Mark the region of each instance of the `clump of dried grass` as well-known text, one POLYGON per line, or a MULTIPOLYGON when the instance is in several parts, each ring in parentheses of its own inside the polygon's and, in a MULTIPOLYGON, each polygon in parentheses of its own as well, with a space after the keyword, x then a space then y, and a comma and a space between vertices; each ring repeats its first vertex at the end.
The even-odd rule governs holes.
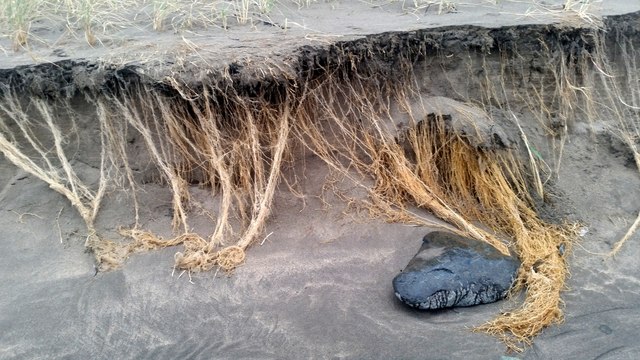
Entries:
POLYGON ((0 0, 0 37, 10 37, 14 51, 29 48, 31 43, 46 43, 48 39, 39 37, 31 29, 33 23, 46 24, 49 29, 65 28, 73 37, 83 37, 89 46, 96 46, 101 44, 103 40, 110 40, 122 30, 134 31, 149 28, 159 32, 167 30, 180 31, 198 31, 212 28, 227 29, 234 19, 239 24, 252 24, 267 16, 276 7, 289 7, 293 5, 300 7, 308 7, 312 0, 277 1, 271 0, 115 0, 56 0, 52 1, 34 0, 0 0))
POLYGON ((598 0, 567 0, 562 4, 551 4, 545 1, 540 1, 534 0, 525 13, 520 15, 526 18, 541 19, 546 19, 562 25, 577 28, 587 28, 602 29, 604 26, 601 16, 598 14, 601 6, 602 1, 598 0))

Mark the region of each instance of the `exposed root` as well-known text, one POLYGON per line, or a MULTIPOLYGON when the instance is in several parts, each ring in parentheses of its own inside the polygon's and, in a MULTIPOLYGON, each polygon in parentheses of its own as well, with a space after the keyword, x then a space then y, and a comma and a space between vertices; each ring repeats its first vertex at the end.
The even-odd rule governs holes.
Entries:
POLYGON ((100 166, 100 177, 97 185, 93 187, 81 180, 71 164, 63 145, 66 140, 59 125, 64 122, 59 119, 62 115, 66 121, 66 125, 75 128, 74 118, 75 114, 67 111, 59 116, 58 111, 65 111, 65 107, 59 108, 53 107, 43 100, 34 100, 30 105, 35 111, 34 117, 42 122, 35 121, 29 116, 27 107, 22 104, 17 95, 13 94, 4 99, 4 103, 0 103, 0 115, 5 114, 1 119, 2 127, 9 132, 0 132, 0 150, 7 159, 22 169, 48 184, 50 188, 66 197, 76 209, 85 222, 88 235, 86 245, 89 246, 96 235, 94 223, 106 191, 107 181, 105 174, 107 170, 107 158, 110 154, 110 150, 106 142, 106 134, 101 133, 100 166), (17 127, 16 131, 9 130, 9 126, 17 127), (45 128, 43 137, 41 128, 45 128))
POLYGON ((216 261, 217 265, 221 267, 224 271, 230 271, 234 269, 238 266, 244 261, 245 257, 245 251, 241 247, 237 246, 230 246, 223 249, 218 252, 216 261))
MULTIPOLYGON (((615 243, 611 251, 607 255, 608 257, 612 257, 616 255, 620 250, 627 240, 632 237, 640 226, 640 212, 635 220, 622 238, 615 243)), ((640 174, 640 153, 637 148, 633 139, 627 134, 626 139, 632 151, 636 166, 640 174)))
POLYGON ((631 238, 635 233, 640 225, 640 213, 639 213, 632 225, 630 227, 622 238, 616 242, 612 248, 612 249, 607 255, 608 257, 612 257, 616 255, 629 238, 631 238))

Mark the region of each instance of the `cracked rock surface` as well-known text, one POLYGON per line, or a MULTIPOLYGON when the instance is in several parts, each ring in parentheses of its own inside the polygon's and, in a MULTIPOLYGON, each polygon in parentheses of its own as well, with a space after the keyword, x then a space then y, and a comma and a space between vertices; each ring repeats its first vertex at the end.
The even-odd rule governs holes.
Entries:
POLYGON ((409 306, 420 309, 439 309, 460 306, 470 306, 494 302, 504 298, 515 280, 520 263, 516 258, 504 255, 490 245, 468 238, 445 232, 436 231, 428 234, 424 237, 422 246, 403 271, 392 280, 396 297, 409 306))

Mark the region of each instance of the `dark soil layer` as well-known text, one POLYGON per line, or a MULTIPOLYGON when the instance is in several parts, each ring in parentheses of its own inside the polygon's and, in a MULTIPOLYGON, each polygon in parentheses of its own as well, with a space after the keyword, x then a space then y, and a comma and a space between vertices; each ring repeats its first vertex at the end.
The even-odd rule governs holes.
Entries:
MULTIPOLYGON (((168 74, 195 89, 202 83, 215 84, 223 91, 231 86, 239 94, 253 95, 273 89, 304 83, 326 73, 341 68, 350 68, 356 70, 360 67, 374 70, 382 78, 392 78, 400 70, 396 66, 403 60, 408 59, 413 62, 428 62, 433 70, 457 68, 468 57, 484 56, 496 61, 505 56, 510 57, 516 54, 528 65, 521 70, 532 73, 544 71, 550 55, 554 56, 565 55, 568 61, 592 52, 596 46, 592 30, 583 28, 577 29, 554 25, 524 25, 491 29, 472 26, 458 26, 419 30, 408 32, 393 32, 369 35, 359 39, 320 46, 302 45, 295 53, 279 54, 260 64, 253 62, 230 62, 224 59, 215 59, 216 67, 206 69, 207 75, 203 75, 203 69, 192 64, 177 68, 171 63, 162 63, 113 65, 95 60, 73 59, 34 65, 26 65, 8 69, 0 69, 0 83, 3 91, 13 91, 46 98, 68 98, 84 92, 114 91, 139 83, 155 86, 161 91, 167 88, 163 85, 168 74)), ((623 37, 637 42, 640 31, 640 13, 625 14, 604 18, 606 42, 613 45, 623 37)), ((615 45, 608 50, 615 52, 615 45)))

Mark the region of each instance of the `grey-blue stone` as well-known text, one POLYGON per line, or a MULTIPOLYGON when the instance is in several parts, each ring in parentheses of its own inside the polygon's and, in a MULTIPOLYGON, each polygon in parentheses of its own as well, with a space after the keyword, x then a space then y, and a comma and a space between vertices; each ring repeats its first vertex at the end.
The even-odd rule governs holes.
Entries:
POLYGON ((428 234, 424 237, 422 246, 403 271, 393 279, 394 294, 405 304, 420 309, 438 309, 459 306, 469 306, 494 302, 505 297, 516 278, 520 263, 516 258, 504 255, 486 243, 446 232, 436 231, 428 234))

